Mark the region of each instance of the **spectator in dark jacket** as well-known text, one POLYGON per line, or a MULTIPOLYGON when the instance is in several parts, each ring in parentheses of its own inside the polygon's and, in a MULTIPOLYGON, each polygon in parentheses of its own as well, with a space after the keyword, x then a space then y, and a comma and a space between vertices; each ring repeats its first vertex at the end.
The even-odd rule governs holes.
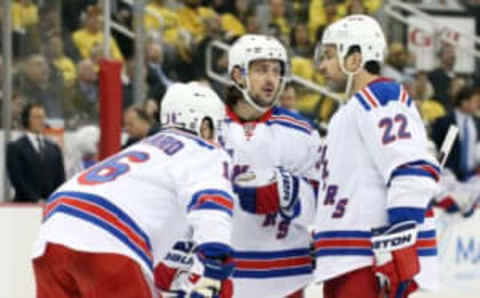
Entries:
POLYGON ((40 104, 29 104, 24 109, 22 115, 22 123, 25 129, 25 135, 16 141, 9 144, 7 148, 7 169, 10 180, 15 190, 14 202, 36 202, 47 199, 53 191, 65 181, 65 172, 62 153, 60 147, 56 144, 44 136, 46 113, 44 106, 40 104))

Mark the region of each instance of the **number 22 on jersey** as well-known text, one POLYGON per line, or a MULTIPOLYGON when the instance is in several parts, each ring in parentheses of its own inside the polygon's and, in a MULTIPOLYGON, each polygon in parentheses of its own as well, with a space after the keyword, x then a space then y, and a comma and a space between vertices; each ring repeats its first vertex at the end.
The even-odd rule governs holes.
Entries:
POLYGON ((407 139, 411 138, 411 134, 408 130, 408 122, 407 118, 404 114, 400 113, 392 117, 386 117, 381 119, 378 124, 378 127, 383 130, 382 144, 387 145, 397 140, 403 139, 407 139))

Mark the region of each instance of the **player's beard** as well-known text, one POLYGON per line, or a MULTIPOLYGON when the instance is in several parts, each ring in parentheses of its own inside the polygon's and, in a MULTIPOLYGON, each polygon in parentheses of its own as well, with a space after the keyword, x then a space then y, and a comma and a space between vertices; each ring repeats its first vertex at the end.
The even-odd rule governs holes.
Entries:
POLYGON ((343 74, 340 76, 342 77, 337 80, 335 80, 331 79, 327 80, 327 86, 330 91, 336 93, 343 93, 346 91, 347 81, 347 76, 343 74))
POLYGON ((250 94, 250 96, 253 102, 259 106, 263 108, 270 108, 275 100, 277 92, 278 94, 278 89, 273 95, 271 99, 267 100, 266 100, 264 96, 258 93, 254 94, 250 94))

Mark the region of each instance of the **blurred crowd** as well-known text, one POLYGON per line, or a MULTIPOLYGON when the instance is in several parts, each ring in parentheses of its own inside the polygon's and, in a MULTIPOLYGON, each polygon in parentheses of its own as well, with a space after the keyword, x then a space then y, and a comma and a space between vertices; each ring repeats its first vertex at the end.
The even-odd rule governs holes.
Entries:
MULTIPOLYGON (((134 58, 134 40, 113 28, 110 40, 110 58, 123 62, 122 72, 124 127, 128 137, 127 145, 157 130, 160 102, 168 87, 174 82, 203 81, 222 96, 225 86, 207 77, 206 70, 207 48, 212 41, 217 40, 230 44, 245 33, 265 34, 277 37, 287 48, 291 57, 291 73, 320 85, 324 85, 324 79, 313 62, 315 46, 327 25, 346 15, 359 13, 382 16, 383 0, 147 0, 144 19, 145 37, 145 60, 140 67, 143 71, 144 92, 141 102, 134 101, 134 80, 137 67, 134 58)), ((25 128, 25 108, 32 104, 40 104, 45 111, 46 120, 56 120, 68 131, 99 123, 99 62, 103 55, 103 9, 101 1, 89 0, 13 0, 11 10, 13 25, 13 92, 12 129, 25 128)), ((415 101, 431 135, 440 134, 437 122, 453 113, 462 113, 474 117, 471 126, 476 128, 479 94, 474 84, 474 75, 455 74, 456 52, 452 44, 439 44, 436 53, 440 65, 430 73, 415 69, 415 54, 407 50, 405 40, 390 40, 388 56, 382 74, 403 83, 415 101)), ((289 109, 298 111, 324 127, 340 105, 337 101, 294 83, 289 83, 281 97, 279 104, 289 109)), ((135 31, 133 7, 124 0, 112 0, 112 20, 130 31, 135 31)), ((221 74, 226 72, 228 63, 226 52, 215 48, 212 55, 213 70, 221 74)))
MULTIPOLYGON (((382 6, 384 0, 232 0, 147 0, 144 27, 146 31, 144 73, 145 93, 141 103, 149 111, 156 111, 166 89, 173 81, 207 81, 219 92, 223 92, 221 84, 209 81, 205 69, 207 47, 212 40, 219 40, 230 44, 245 33, 254 33, 274 35, 288 47, 293 59, 292 66, 294 73, 321 84, 322 78, 311 64, 315 44, 327 24, 349 13, 376 13, 382 6)), ((85 0, 59 1, 13 0, 12 5, 14 69, 13 120, 12 125, 14 129, 21 128, 20 115, 23 106, 29 103, 41 103, 45 106, 48 119, 60 119, 67 130, 98 122, 99 87, 98 82, 99 61, 103 56, 103 9, 101 1, 85 0)), ((133 83, 136 66, 134 59, 134 40, 119 31, 113 30, 110 42, 110 58, 123 61, 123 108, 125 112, 134 103, 133 83)), ((321 99, 319 95, 294 85, 297 98, 294 102, 295 108, 309 116, 313 116, 322 113, 321 117, 328 117, 328 112, 315 110, 321 99)), ((129 30, 134 31, 133 7, 121 0, 113 1, 112 20, 129 30)), ((214 70, 220 73, 226 69, 227 59, 225 52, 215 49, 213 57, 214 70)))

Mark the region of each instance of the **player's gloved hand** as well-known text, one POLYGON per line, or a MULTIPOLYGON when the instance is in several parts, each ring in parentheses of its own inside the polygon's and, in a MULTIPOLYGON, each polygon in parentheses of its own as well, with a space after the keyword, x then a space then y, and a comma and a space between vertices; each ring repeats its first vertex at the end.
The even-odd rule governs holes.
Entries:
POLYGON ((225 245, 218 243, 208 243, 195 247, 191 241, 180 241, 175 244, 173 249, 169 252, 162 262, 155 267, 155 283, 160 292, 161 297, 166 298, 231 298, 233 295, 233 285, 229 278, 234 270, 234 265, 230 258, 231 250, 225 245))
POLYGON ((379 297, 384 298, 400 298, 407 297, 409 293, 414 292, 418 287, 413 278, 420 270, 419 260, 416 248, 417 230, 416 221, 407 221, 394 224, 390 226, 372 230, 372 248, 374 255, 374 263, 373 270, 377 281, 379 292, 379 297))
POLYGON ((480 196, 474 195, 470 193, 466 192, 451 192, 443 195, 440 199, 436 201, 435 206, 441 208, 446 212, 451 214, 458 213, 467 218, 473 215, 480 202, 480 196))
POLYGON ((234 192, 238 195, 241 207, 247 212, 257 214, 269 214, 279 212, 283 217, 291 219, 297 216, 300 211, 300 203, 298 199, 299 187, 299 178, 293 175, 281 167, 272 169, 251 171, 237 176, 233 182, 234 192))

